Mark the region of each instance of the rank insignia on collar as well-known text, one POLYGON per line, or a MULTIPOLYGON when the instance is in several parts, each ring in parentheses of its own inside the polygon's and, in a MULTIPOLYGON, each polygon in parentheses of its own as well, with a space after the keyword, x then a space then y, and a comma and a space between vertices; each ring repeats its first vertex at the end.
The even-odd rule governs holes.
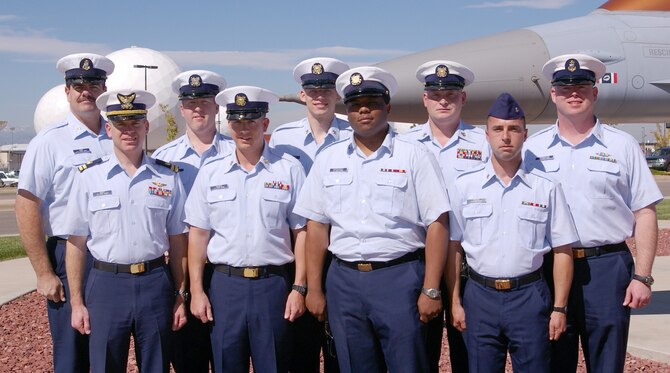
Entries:
POLYGON ((467 134, 468 133, 464 130, 461 130, 461 137, 465 138, 467 134))
POLYGON ((447 66, 443 65, 439 65, 436 67, 436 71, 435 73, 438 77, 442 78, 446 77, 449 73, 447 66))
POLYGON ((100 158, 96 158, 98 159, 93 160, 79 166, 78 169, 79 172, 82 172, 91 167, 98 164, 102 163, 102 159, 100 158))
POLYGON ((482 160, 482 151, 477 149, 458 148, 456 157, 459 159, 477 160, 480 161, 482 160))
POLYGON ((91 59, 85 58, 80 61, 80 68, 87 71, 91 69, 93 66, 91 59))
POLYGON ((355 86, 359 85, 363 83, 363 76, 359 73, 355 73, 350 76, 350 83, 355 86))
POLYGON ((136 93, 132 93, 129 95, 124 95, 118 92, 117 97, 118 99, 121 104, 122 109, 127 110, 134 108, 133 107, 133 103, 136 97, 136 93))
POLYGON ((525 206, 539 207, 540 208, 546 209, 548 205, 544 204, 536 203, 537 202, 522 201, 521 204, 525 206))
POLYGON ((311 70, 313 74, 319 75, 323 73, 323 66, 322 64, 317 62, 312 65, 312 69, 311 70))
POLYGON ((271 181, 269 182, 265 182, 264 185, 265 188, 272 189, 286 190, 286 191, 290 190, 290 185, 285 183, 281 181, 271 181))
POLYGON ((242 94, 237 94, 235 97, 235 104, 238 106, 246 106, 246 105, 248 101, 247 97, 245 94, 241 93, 242 94))
POLYGON ((202 80, 200 76, 196 74, 192 75, 191 75, 189 79, 189 85, 192 87, 197 87, 201 86, 202 82, 202 80))

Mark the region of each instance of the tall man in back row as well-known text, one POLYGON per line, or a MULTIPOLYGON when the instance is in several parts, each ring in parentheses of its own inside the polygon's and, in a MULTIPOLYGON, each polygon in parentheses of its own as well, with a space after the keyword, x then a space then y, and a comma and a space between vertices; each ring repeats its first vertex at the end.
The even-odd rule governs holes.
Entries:
POLYGON ((545 175, 561 183, 577 229, 579 240, 573 247, 574 277, 569 300, 567 331, 553 347, 552 370, 558 372, 574 372, 577 365, 578 339, 580 336, 588 372, 623 372, 628 335, 631 308, 643 308, 650 302, 652 281, 651 272, 657 244, 657 225, 655 205, 663 198, 647 166, 645 158, 637 142, 632 136, 600 122, 594 114, 594 107, 599 94, 595 84, 605 73, 605 65, 597 59, 584 54, 571 54, 556 57, 546 63, 543 69, 544 76, 551 81, 551 98, 556 106, 558 117, 556 124, 530 137, 526 143, 525 160, 530 167, 543 171, 545 175), (625 241, 630 236, 635 236, 637 254, 635 264, 625 241))
POLYGON ((429 372, 423 334, 424 324, 439 315, 442 309, 439 286, 445 259, 448 230, 447 226, 448 198, 444 182, 433 155, 419 144, 398 139, 387 122, 391 98, 397 87, 396 79, 384 70, 374 67, 361 67, 348 70, 340 75, 336 84, 338 92, 344 99, 353 132, 351 137, 331 145, 320 154, 307 178, 294 212, 309 219, 307 231, 307 307, 319 320, 323 320, 328 306, 328 317, 335 340, 340 370, 346 372, 399 372, 429 372), (326 279, 326 295, 322 290, 323 262, 327 250, 334 254, 326 279))
POLYGON ((106 78, 114 69, 114 63, 106 57, 89 53, 67 55, 58 61, 57 69, 65 75, 65 93, 70 112, 64 121, 45 128, 30 142, 21 167, 16 204, 16 215, 22 242, 37 276, 37 291, 46 297, 50 329, 53 343, 54 372, 89 372, 88 339, 70 327, 70 315, 71 311, 65 266, 66 218, 65 210, 77 167, 110 153, 112 148, 112 142, 104 129, 105 123, 95 102, 98 97, 106 91, 106 78), (45 245, 44 236, 48 237, 45 245))
MULTIPOLYGON (((483 130, 463 122, 460 115, 466 102, 467 94, 463 89, 475 80, 474 74, 468 67, 456 62, 444 60, 428 61, 417 68, 416 77, 424 86, 423 100, 428 116, 427 123, 401 136, 401 138, 415 140, 425 145, 436 157, 446 183, 452 183, 458 174, 487 162, 490 156, 489 147, 483 130)), ((453 327, 447 312, 446 325, 452 371, 456 373, 468 373, 468 357, 464 340, 459 330, 453 327)), ((442 350, 442 337, 444 326, 444 317, 440 315, 428 325, 426 339, 431 371, 435 373, 439 371, 439 361, 442 350)), ((449 309, 449 297, 443 298, 445 309, 449 309)), ((461 287, 465 287, 466 277, 461 280, 461 287)))
MULTIPOLYGON (((338 76, 350 67, 338 59, 324 57, 318 57, 301 61, 293 70, 293 79, 301 85, 300 100, 306 104, 307 116, 301 120, 280 125, 273 133, 269 142, 270 146, 278 151, 291 155, 299 160, 308 174, 317 155, 330 144, 350 136, 351 128, 348 122, 335 116, 336 103, 341 99, 335 88, 335 83, 338 76)), ((320 362, 320 352, 323 346, 324 373, 338 373, 334 342, 326 335, 327 324, 317 321, 311 313, 307 312, 293 324, 294 346, 291 368, 292 373, 306 373, 319 371, 320 362)), ((329 264, 331 258, 327 258, 325 265, 329 264)))

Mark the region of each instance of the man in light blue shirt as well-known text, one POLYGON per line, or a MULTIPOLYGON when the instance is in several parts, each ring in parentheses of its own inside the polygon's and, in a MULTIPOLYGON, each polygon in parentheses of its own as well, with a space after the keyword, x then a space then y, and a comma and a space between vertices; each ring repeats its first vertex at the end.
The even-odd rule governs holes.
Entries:
MULTIPOLYGON (((233 151, 234 145, 231 139, 218 132, 216 126, 216 117, 220 109, 214 97, 227 86, 225 79, 216 73, 205 70, 190 70, 180 74, 172 81, 172 91, 178 95, 180 112, 186 123, 186 133, 179 138, 159 148, 152 154, 153 158, 162 160, 178 166, 180 170, 179 176, 188 195, 200 168, 209 159, 233 151)), ((189 320, 185 327, 176 332, 175 341, 175 352, 172 363, 176 373, 206 373, 210 370, 211 345, 207 326, 195 320, 188 310, 190 302, 186 301, 189 320)), ((207 289, 212 270, 208 265, 204 279, 207 289)))
POLYGON ((552 82, 551 97, 556 106, 558 117, 556 124, 532 136, 526 143, 525 160, 528 166, 543 172, 545 176, 561 182, 579 235, 579 240, 573 247, 575 274, 569 299, 568 330, 559 341, 553 344, 552 368, 558 371, 574 371, 577 365, 578 341, 580 337, 588 371, 623 372, 631 308, 643 308, 650 302, 652 281, 651 272, 657 244, 657 226, 655 204, 662 200, 662 196, 647 166, 645 158, 637 142, 632 136, 600 122, 594 114, 594 106, 598 97, 598 89, 594 84, 605 72, 605 65, 596 58, 581 54, 558 56, 547 62, 543 69, 544 76, 552 82), (635 264, 625 241, 630 236, 635 236, 637 254, 635 264))
POLYGON ((461 174, 449 188, 453 210, 450 214, 450 229, 452 242, 449 249, 447 271, 453 325, 463 332, 467 345, 470 372, 504 372, 506 357, 509 349, 514 370, 525 372, 549 372, 550 340, 556 340, 565 329, 568 294, 572 277, 572 261, 570 244, 578 239, 571 215, 560 185, 525 169, 522 162, 522 147, 527 133, 523 111, 510 94, 502 93, 489 111, 486 133, 493 155, 489 162, 475 169, 461 174), (555 295, 552 303, 551 295, 542 273, 543 256, 551 250, 555 253, 553 272, 555 295), (461 299, 458 271, 463 250, 469 265, 469 279, 461 299))
POLYGON ((400 140, 387 123, 391 98, 398 87, 395 78, 385 70, 374 67, 360 67, 343 72, 337 80, 338 93, 344 98, 353 132, 351 136, 326 148, 318 157, 300 194, 295 213, 309 219, 307 233, 307 267, 308 279, 307 308, 321 321, 328 317, 335 340, 340 370, 344 372, 417 372, 427 372, 429 368, 423 335, 424 324, 439 315, 442 309, 439 286, 445 261, 447 238, 447 212, 450 208, 443 179, 433 155, 420 144, 400 140), (321 286, 326 249, 334 255, 328 270, 325 296, 321 286))
POLYGON ((255 370, 262 372, 289 372, 290 357, 289 325, 304 313, 305 275, 304 256, 305 220, 291 212, 304 180, 304 169, 293 157, 273 152, 263 140, 270 121, 266 116, 271 103, 278 102, 278 97, 265 89, 249 86, 237 86, 222 91, 215 100, 226 108, 228 123, 236 146, 234 152, 211 159, 200 170, 188 199, 186 211, 186 221, 189 225, 189 270, 192 294, 191 311, 203 323, 211 322, 211 336, 214 365, 216 372, 248 372, 250 356, 255 370), (205 293, 202 284, 204 264, 207 258, 215 267, 209 292, 205 293))
POLYGON ((112 144, 104 129, 105 123, 94 101, 107 89, 105 83, 108 75, 114 71, 114 63, 106 57, 89 53, 67 55, 58 61, 57 69, 65 75, 65 93, 70 110, 65 121, 50 126, 42 130, 30 143, 22 163, 15 208, 19 230, 24 247, 37 276, 37 292, 46 297, 49 322, 53 345, 54 372, 89 372, 88 338, 79 334, 70 327, 70 307, 65 264, 66 216, 65 211, 77 167, 111 152, 112 144), (44 236, 48 237, 45 245, 44 236))
POLYGON ((149 127, 146 117, 147 110, 155 103, 155 97, 149 92, 131 89, 104 93, 98 98, 97 105, 102 110, 106 110, 108 119, 106 130, 114 143, 113 154, 80 166, 68 205, 66 230, 68 234, 66 259, 72 307, 72 327, 82 334, 90 334, 90 359, 92 372, 126 372, 131 333, 134 338, 139 371, 151 372, 168 371, 172 344, 172 331, 177 330, 186 323, 185 299, 188 295, 186 291, 186 241, 183 209, 185 193, 177 174, 177 167, 148 157, 143 153, 142 144, 149 127), (87 249, 93 257, 93 269, 84 284, 84 278, 87 249), (170 255, 169 270, 164 254, 167 250, 170 255))

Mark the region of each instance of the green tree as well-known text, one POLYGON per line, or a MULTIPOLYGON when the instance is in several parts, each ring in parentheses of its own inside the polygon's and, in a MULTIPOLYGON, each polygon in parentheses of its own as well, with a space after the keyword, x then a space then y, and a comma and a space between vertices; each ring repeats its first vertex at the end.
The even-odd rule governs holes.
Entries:
POLYGON ((665 131, 665 134, 662 127, 660 123, 656 123, 656 129, 652 131, 652 134, 656 140, 657 148, 669 146, 667 145, 670 144, 670 131, 665 131))
POLYGON ((160 109, 164 114, 166 123, 167 141, 171 141, 175 139, 178 133, 178 127, 173 114, 169 110, 168 104, 159 104, 160 109))

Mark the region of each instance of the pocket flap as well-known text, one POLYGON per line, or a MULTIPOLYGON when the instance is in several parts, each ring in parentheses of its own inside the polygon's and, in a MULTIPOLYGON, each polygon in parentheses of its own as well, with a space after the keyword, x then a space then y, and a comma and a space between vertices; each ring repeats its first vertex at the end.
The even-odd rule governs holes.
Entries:
POLYGON ((290 191, 286 190, 279 189, 265 188, 262 193, 263 200, 274 201, 284 203, 290 202, 291 195, 290 191))
POLYGON ((398 188, 404 188, 407 184, 407 175, 404 173, 380 173, 376 181, 377 184, 380 185, 392 186, 398 188))
POLYGON ((159 209, 167 210, 171 207, 170 206, 169 202, 166 197, 150 196, 146 198, 145 203, 148 208, 159 209))
POLYGON ((331 173, 324 176, 323 185, 327 187, 332 186, 343 185, 347 185, 351 184, 353 180, 353 176, 349 173, 331 173))
POLYGON ((519 206, 517 209, 517 214, 521 219, 536 222, 546 222, 548 217, 548 213, 547 209, 542 208, 538 207, 528 206, 519 206))
POLYGON ((218 189, 214 190, 209 190, 207 194, 207 203, 214 203, 218 202, 234 200, 236 196, 236 191, 233 189, 218 189))
POLYGON ((463 207, 463 215, 466 219, 473 218, 480 218, 487 217, 492 215, 492 205, 487 203, 472 203, 474 204, 469 204, 463 207))
POLYGON ((97 211, 101 210, 118 208, 120 205, 120 200, 118 196, 110 195, 105 196, 100 196, 89 199, 88 206, 90 211, 97 211))
POLYGON ((604 172, 612 174, 618 174, 620 170, 620 167, 618 163, 600 160, 596 160, 590 159, 587 164, 587 168, 591 171, 600 172, 604 172))

